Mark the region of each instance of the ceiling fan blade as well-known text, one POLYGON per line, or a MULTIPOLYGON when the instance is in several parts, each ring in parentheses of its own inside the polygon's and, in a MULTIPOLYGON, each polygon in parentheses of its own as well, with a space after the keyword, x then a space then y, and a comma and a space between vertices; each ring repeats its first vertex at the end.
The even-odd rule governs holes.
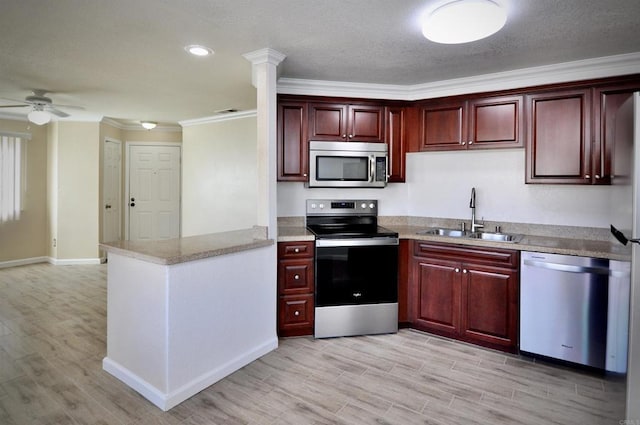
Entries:
POLYGON ((69 117, 70 115, 65 112, 64 112, 52 107, 47 107, 46 110, 59 117, 69 117))
POLYGON ((54 107, 56 108, 60 107, 69 109, 84 110, 85 108, 80 106, 70 105, 59 104, 55 103, 57 104, 51 104, 50 107, 54 107))
POLYGON ((31 106, 27 104, 21 104, 19 105, 0 105, 0 108, 9 108, 24 107, 31 106))

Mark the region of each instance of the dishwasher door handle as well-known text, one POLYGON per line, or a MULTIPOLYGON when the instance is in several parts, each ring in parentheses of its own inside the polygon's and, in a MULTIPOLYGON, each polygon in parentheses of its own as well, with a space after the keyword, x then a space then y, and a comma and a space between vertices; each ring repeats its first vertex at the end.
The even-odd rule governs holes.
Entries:
POLYGON ((542 261, 524 260, 524 265, 546 269, 574 273, 583 273, 605 275, 609 275, 615 277, 625 277, 630 276, 630 273, 622 271, 610 270, 609 268, 601 267, 581 266, 556 263, 542 261))

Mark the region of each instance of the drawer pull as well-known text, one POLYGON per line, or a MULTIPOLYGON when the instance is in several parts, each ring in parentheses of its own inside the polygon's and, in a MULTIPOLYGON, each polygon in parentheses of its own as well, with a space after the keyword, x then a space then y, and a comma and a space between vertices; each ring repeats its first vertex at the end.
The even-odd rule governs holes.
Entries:
POLYGON ((299 316, 300 314, 300 312, 299 311, 295 311, 294 314, 294 316, 299 316))
POLYGON ((294 279, 297 280, 301 279, 300 278, 300 275, 296 274, 295 276, 294 274, 294 279))
POLYGON ((300 249, 299 248, 295 248, 294 251, 295 253, 299 253, 300 251, 300 249))

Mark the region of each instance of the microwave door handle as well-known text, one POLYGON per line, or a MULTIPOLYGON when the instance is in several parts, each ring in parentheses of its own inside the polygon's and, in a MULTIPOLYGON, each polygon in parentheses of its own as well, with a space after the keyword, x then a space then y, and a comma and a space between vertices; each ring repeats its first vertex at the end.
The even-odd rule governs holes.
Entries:
POLYGON ((375 163, 375 156, 371 155, 373 156, 370 156, 369 178, 369 182, 373 182, 374 181, 375 163))

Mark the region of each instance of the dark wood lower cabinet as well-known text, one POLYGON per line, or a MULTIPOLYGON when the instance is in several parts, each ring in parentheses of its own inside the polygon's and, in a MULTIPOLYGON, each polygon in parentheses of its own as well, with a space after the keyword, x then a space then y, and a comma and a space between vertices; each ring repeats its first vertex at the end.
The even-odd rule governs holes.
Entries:
POLYGON ((314 326, 314 242, 310 241, 301 242, 278 242, 278 335, 282 337, 291 336, 312 335, 314 326))
POLYGON ((418 329, 509 352, 517 352, 519 255, 518 251, 466 247, 462 246, 414 241, 414 250, 409 282, 409 296, 411 301, 409 313, 412 326, 418 329))

